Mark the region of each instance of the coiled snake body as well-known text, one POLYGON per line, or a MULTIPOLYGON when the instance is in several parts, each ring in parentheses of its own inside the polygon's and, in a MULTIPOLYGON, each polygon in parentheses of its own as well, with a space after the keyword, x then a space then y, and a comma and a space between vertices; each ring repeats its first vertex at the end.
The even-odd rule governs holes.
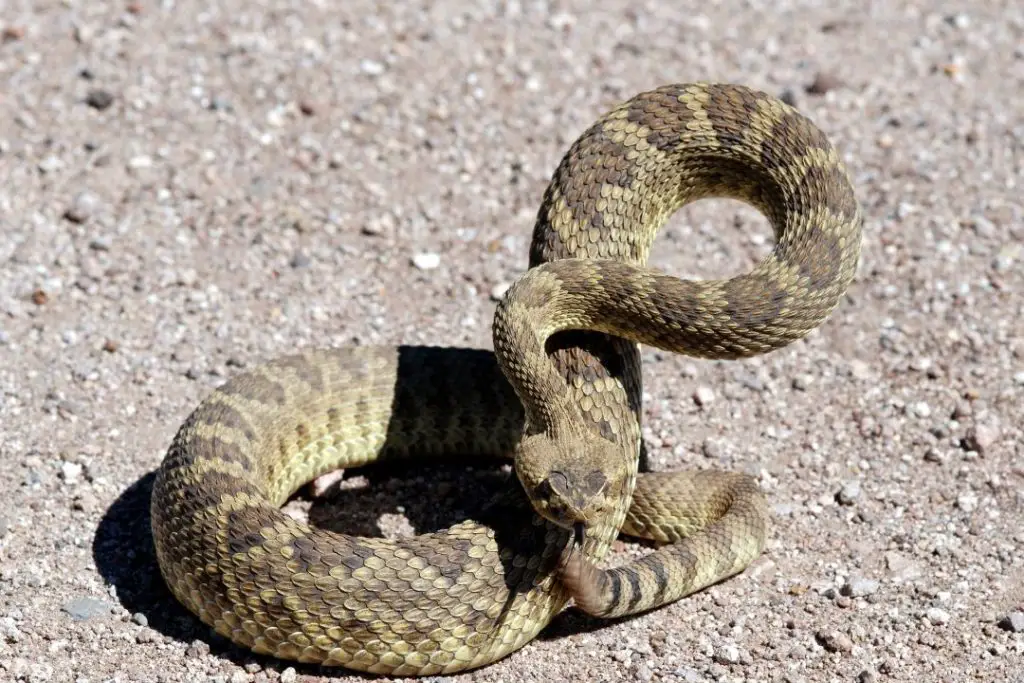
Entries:
POLYGON ((843 163, 822 132, 794 109, 767 95, 737 85, 668 85, 636 96, 603 116, 570 147, 546 191, 533 235, 529 269, 497 305, 493 352, 445 347, 352 348, 306 352, 278 359, 232 379, 202 402, 179 430, 158 473, 152 496, 152 526, 161 573, 177 599, 220 633, 258 653, 397 676, 454 672, 493 662, 529 642, 572 597, 579 607, 595 615, 622 616, 660 606, 742 570, 761 552, 767 531, 767 507, 753 479, 720 472, 639 473, 641 378, 638 342, 705 358, 743 358, 784 346, 824 322, 855 274, 860 248, 860 212, 843 163), (435 533, 397 540, 348 536, 308 526, 283 514, 278 507, 306 481, 331 470, 408 457, 450 455, 514 459, 516 473, 505 496, 486 514, 435 533), (776 232, 776 247, 751 272, 724 281, 683 281, 645 268, 650 244, 668 216, 688 201, 712 196, 744 199, 765 213, 776 232), (595 567, 620 531, 666 544, 632 564, 603 571, 595 567))

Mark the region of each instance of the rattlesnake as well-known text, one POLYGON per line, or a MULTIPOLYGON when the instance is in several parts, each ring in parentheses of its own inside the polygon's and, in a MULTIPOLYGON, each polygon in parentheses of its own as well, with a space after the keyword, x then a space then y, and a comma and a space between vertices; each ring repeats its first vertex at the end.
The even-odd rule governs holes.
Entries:
POLYGON ((152 526, 161 573, 177 599, 218 632, 257 653, 395 675, 446 673, 477 667, 501 658, 531 640, 572 599, 589 613, 613 617, 655 608, 742 570, 763 548, 769 518, 764 500, 751 476, 718 472, 639 473, 641 393, 639 342, 704 358, 741 358, 782 347, 823 323, 853 279, 860 251, 860 212, 844 165, 822 132, 793 108, 770 96, 736 85, 669 85, 636 96, 604 115, 569 148, 544 195, 533 236, 529 269, 508 291, 494 314, 494 351, 415 347, 357 347, 303 352, 270 362, 232 379, 202 402, 179 430, 159 471, 152 495, 152 526), (507 493, 487 513, 435 533, 397 540, 348 536, 305 525, 278 509, 302 484, 327 471, 402 458, 452 455, 515 459, 507 493), (650 245, 666 218, 690 200, 714 196, 742 199, 764 212, 775 230, 776 246, 750 273, 722 281, 683 281, 645 268, 650 245), (619 531, 667 544, 631 564, 609 570, 596 569, 619 531))

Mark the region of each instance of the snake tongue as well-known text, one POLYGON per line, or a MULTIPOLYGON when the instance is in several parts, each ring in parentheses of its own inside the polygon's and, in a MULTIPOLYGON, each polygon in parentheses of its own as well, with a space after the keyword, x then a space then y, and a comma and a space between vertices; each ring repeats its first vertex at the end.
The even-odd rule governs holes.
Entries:
POLYGON ((582 547, 585 537, 586 528, 584 522, 577 522, 573 525, 574 539, 574 545, 578 547, 582 547))

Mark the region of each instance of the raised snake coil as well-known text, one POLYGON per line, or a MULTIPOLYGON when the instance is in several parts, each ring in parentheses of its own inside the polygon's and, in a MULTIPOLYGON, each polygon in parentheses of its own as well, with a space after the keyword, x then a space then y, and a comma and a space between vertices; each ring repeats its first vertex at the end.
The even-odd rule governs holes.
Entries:
MULTIPOLYGON (((846 171, 824 134, 795 110, 774 98, 736 85, 670 85, 636 96, 602 117, 573 144, 551 180, 538 216, 527 271, 498 306, 494 328, 495 352, 424 347, 354 348, 308 352, 270 362, 229 381, 202 402, 178 431, 154 484, 151 517, 160 570, 177 599, 224 636, 259 653, 398 676, 454 672, 493 662, 529 642, 572 598, 589 613, 625 615, 665 604, 741 570, 761 552, 767 531, 767 507, 751 477, 719 472, 639 473, 641 376, 638 342, 708 358, 741 358, 784 346, 824 322, 851 282, 860 254, 860 213, 846 171), (486 514, 435 533, 397 540, 348 536, 308 526, 283 514, 278 507, 305 482, 327 471, 400 458, 468 454, 482 458, 506 458, 515 452, 519 477, 510 479, 507 494, 486 514), (776 247, 752 272, 724 281, 682 281, 644 268, 651 242, 668 216, 688 201, 711 196, 740 198, 761 209, 776 230, 776 247), (570 506, 580 492, 605 498, 578 552, 557 508, 532 487, 538 477, 570 506), (619 531, 667 543, 634 563, 609 570, 596 569, 619 531), (530 455, 540 442, 557 445, 555 455, 538 465, 530 455), (600 473, 596 479, 572 480, 587 467, 600 473)), ((589 513, 582 496, 575 517, 589 513)))

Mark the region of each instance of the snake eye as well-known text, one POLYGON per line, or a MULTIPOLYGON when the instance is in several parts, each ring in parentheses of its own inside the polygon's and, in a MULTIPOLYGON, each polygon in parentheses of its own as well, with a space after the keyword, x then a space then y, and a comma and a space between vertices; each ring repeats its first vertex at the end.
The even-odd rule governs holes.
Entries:
POLYGON ((547 489, 549 495, 553 493, 562 496, 567 495, 569 488, 569 481, 567 476, 563 473, 559 471, 552 471, 547 478, 542 484, 542 486, 546 485, 547 489))

